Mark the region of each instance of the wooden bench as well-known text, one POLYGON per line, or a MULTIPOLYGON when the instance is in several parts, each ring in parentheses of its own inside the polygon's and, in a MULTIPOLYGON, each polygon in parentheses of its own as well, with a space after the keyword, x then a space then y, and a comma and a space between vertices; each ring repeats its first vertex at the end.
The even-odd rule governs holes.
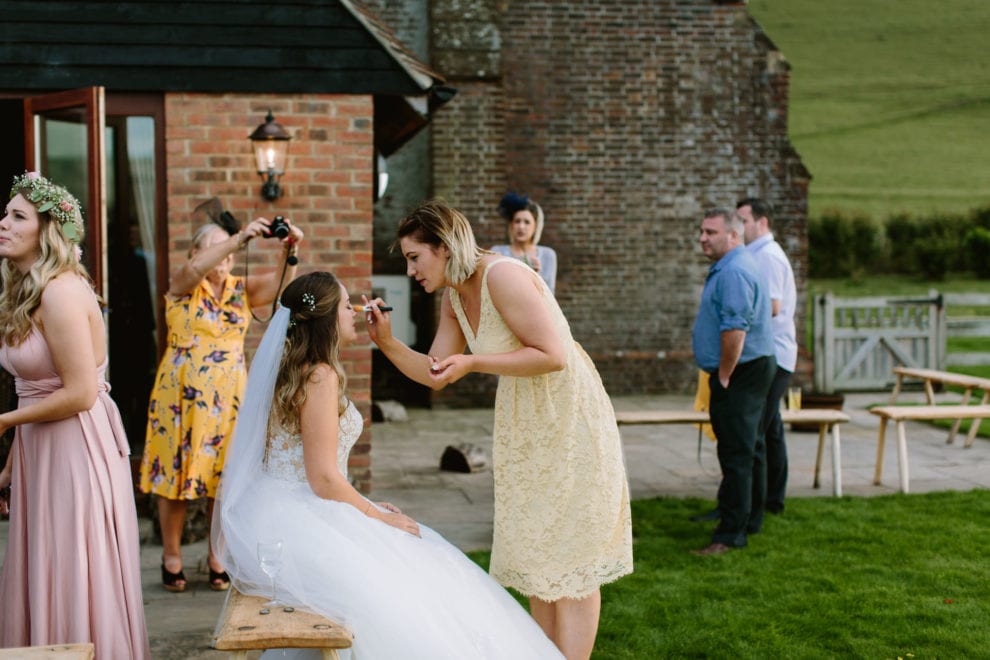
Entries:
MULTIPOLYGON (((841 449, 839 424, 850 421, 850 417, 842 411, 829 409, 801 409, 799 410, 781 410, 781 416, 784 423, 795 423, 817 424, 819 429, 819 438, 816 459, 813 487, 820 488, 820 468, 826 436, 831 429, 832 451, 833 493, 836 497, 842 496, 841 477, 841 449)), ((660 424, 700 424, 710 422, 709 413, 705 411, 652 410, 650 411, 616 411, 616 420, 619 425, 660 424)))
MULTIPOLYGON (((937 370, 898 366, 892 369, 896 376, 896 382, 891 396, 890 403, 895 403, 901 391, 903 379, 917 379, 923 382, 928 406, 935 406, 934 383, 964 388, 962 406, 969 405, 971 396, 974 390, 982 390, 982 397, 978 405, 987 405, 990 401, 990 379, 937 370)), ((973 443, 979 428, 979 423, 973 418, 963 415, 955 419, 946 441, 948 445, 952 444, 963 419, 973 419, 964 447, 969 448, 973 443)))
POLYGON ((351 648, 353 640, 351 632, 339 624, 322 616, 299 610, 287 611, 282 607, 272 607, 269 614, 260 614, 267 599, 242 594, 232 586, 229 591, 212 640, 213 649, 231 651, 230 657, 245 660, 249 650, 261 650, 283 648, 308 648, 321 649, 323 660, 338 659, 338 649, 351 648))
MULTIPOLYGON (((901 492, 909 492, 908 458, 904 422, 908 420, 965 419, 979 420, 985 418, 990 418, 990 405, 956 405, 936 406, 911 405, 913 406, 882 406, 871 408, 870 413, 880 416, 877 456, 874 479, 874 485, 881 485, 886 426, 889 419, 895 421, 897 426, 897 437, 898 463, 901 492)), ((974 427, 979 425, 974 420, 974 427)))
POLYGON ((94 643, 76 643, 74 644, 66 644, 0 649, 0 659, 7 660, 93 660, 95 653, 94 643))

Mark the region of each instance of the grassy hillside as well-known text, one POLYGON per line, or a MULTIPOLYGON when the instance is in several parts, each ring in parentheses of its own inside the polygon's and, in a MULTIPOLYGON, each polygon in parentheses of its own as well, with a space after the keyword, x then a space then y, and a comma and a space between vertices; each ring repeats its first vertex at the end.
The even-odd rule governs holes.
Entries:
POLYGON ((866 211, 878 219, 899 211, 963 211, 990 204, 990 75, 985 46, 990 27, 990 3, 986 0, 827 0, 749 0, 749 10, 792 65, 790 125, 791 138, 814 177, 809 200, 812 215, 829 208, 866 211))

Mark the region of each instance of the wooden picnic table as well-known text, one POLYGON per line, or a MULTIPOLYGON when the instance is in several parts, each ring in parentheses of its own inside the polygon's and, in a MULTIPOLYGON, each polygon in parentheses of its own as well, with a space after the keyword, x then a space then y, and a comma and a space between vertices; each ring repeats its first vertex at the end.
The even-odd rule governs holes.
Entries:
MULTIPOLYGON (((831 429, 832 450, 833 494, 837 497, 842 495, 841 478, 841 449, 839 424, 850 421, 850 417, 840 410, 826 409, 800 409, 798 410, 781 410, 781 416, 784 423, 796 423, 816 424, 819 429, 819 439, 816 458, 813 487, 820 488, 820 468, 826 436, 831 429)), ((709 415, 708 411, 683 410, 642 410, 638 411, 616 411, 616 420, 619 425, 656 424, 704 424, 709 422, 709 415)))
MULTIPOLYGON (((897 378, 890 400, 891 405, 895 403, 901 391, 904 379, 914 379, 923 381, 927 402, 929 406, 935 405, 934 388, 935 384, 954 386, 964 388, 961 406, 969 405, 974 390, 982 391, 982 396, 977 405, 984 406, 990 402, 990 379, 938 370, 899 366, 892 369, 897 378)), ((946 441, 947 444, 952 444, 963 419, 973 419, 971 424, 964 447, 968 448, 973 444, 980 425, 978 418, 958 417, 941 417, 954 420, 946 441)))
POLYGON ((59 644, 53 645, 0 649, 0 659, 7 660, 93 660, 95 652, 94 643, 77 643, 75 644, 59 644))
POLYGON ((906 420, 925 420, 974 418, 973 426, 977 427, 981 419, 990 418, 990 405, 939 405, 919 406, 881 406, 870 408, 869 412, 880 417, 877 456, 874 478, 874 485, 881 485, 886 427, 888 419, 896 422, 899 478, 901 492, 909 493, 909 478, 908 455, 905 426, 906 420))

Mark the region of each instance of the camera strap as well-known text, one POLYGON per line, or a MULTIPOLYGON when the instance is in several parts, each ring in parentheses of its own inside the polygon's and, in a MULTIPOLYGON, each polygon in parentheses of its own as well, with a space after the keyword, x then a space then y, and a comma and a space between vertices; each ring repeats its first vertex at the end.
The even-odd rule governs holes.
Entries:
MULTIPOLYGON (((291 255, 283 259, 281 272, 276 290, 276 294, 272 302, 271 310, 268 318, 264 319, 258 317, 254 312, 253 307, 248 308, 253 319, 260 323, 268 323, 274 315, 277 309, 280 294, 284 285, 288 267, 290 264, 290 259, 296 258, 291 255)), ((244 251, 244 272, 245 286, 248 276, 249 248, 251 241, 249 241, 245 244, 244 251)))

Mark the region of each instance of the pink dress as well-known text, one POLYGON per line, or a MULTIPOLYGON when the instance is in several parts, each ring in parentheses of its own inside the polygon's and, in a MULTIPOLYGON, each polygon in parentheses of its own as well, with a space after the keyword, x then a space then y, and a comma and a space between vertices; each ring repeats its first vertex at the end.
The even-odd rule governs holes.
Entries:
MULTIPOLYGON (((100 391, 93 409, 61 420, 17 426, 12 450, 12 485, 8 543, 0 577, 0 645, 7 647, 93 642, 98 660, 150 658, 141 591, 138 530, 127 444, 117 407, 108 395, 104 363, 96 371, 100 391)), ((20 346, 0 345, 0 364, 14 376, 21 407, 45 397, 62 386, 46 342, 36 327, 20 346)))

